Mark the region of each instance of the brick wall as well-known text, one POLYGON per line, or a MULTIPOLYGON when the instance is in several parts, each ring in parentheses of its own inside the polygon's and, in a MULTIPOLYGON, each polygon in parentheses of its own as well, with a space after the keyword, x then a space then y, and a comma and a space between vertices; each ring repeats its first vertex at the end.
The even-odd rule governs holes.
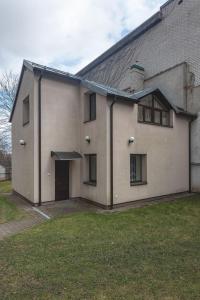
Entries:
POLYGON ((178 4, 179 0, 175 0, 173 1, 169 1, 169 4, 161 8, 162 17, 162 21, 131 43, 86 74, 85 77, 89 79, 113 86, 118 87, 128 67, 137 62, 145 68, 146 73, 146 78, 151 77, 158 73, 185 61, 186 63, 187 61, 191 72, 195 73, 195 86, 200 85, 200 57, 199 53, 200 43, 200 0, 184 0, 180 5, 178 4))

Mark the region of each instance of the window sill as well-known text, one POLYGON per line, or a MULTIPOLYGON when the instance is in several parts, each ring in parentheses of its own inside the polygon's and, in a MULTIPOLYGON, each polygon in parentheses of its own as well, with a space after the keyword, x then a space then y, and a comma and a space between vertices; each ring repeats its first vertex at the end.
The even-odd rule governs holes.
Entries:
POLYGON ((138 123, 148 125, 152 125, 166 128, 173 128, 173 126, 172 126, 168 125, 170 126, 166 125, 168 126, 162 125, 155 123, 148 122, 138 121, 138 123))
POLYGON ((133 186, 147 185, 147 182, 143 181, 145 182, 131 182, 130 185, 133 186))
POLYGON ((30 121, 23 123, 23 127, 27 126, 30 122, 30 121))
POLYGON ((97 186, 97 183, 96 182, 86 181, 88 182, 83 182, 83 184, 93 186, 97 186))
POLYGON ((83 122, 84 124, 89 123, 97 120, 95 119, 91 119, 93 120, 88 120, 83 122))

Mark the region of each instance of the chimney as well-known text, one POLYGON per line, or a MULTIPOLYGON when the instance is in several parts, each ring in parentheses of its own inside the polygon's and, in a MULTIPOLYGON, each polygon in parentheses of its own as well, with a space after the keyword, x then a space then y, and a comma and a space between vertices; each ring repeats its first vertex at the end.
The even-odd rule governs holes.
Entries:
POLYGON ((127 70, 119 85, 119 89, 125 91, 132 93, 143 90, 144 86, 144 69, 142 66, 135 64, 128 68, 127 70))

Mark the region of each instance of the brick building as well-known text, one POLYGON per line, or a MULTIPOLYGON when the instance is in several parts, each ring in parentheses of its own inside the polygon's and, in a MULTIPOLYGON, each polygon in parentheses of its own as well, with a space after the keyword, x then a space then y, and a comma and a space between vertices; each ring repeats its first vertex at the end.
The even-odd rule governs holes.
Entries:
MULTIPOLYGON (((79 72, 78 75, 88 79, 120 89, 135 91, 149 87, 153 87, 160 88, 169 100, 176 105, 190 112, 199 114, 200 110, 200 55, 199 51, 200 45, 200 4, 199 0, 169 0, 159 9, 161 10, 124 38, 79 72), (141 66, 140 74, 136 74, 131 67, 135 65, 141 66), (138 86, 138 76, 144 79, 138 86), (143 75, 141 69, 144 68, 143 75)), ((200 191, 200 117, 198 117, 191 125, 191 173, 192 189, 195 191, 200 191)))

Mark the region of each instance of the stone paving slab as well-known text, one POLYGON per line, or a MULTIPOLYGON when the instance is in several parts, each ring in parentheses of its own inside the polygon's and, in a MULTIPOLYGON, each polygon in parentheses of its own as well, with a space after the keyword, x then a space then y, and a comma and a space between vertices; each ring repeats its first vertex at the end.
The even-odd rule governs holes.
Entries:
POLYGON ((52 218, 55 217, 68 214, 79 212, 96 212, 102 209, 83 200, 76 198, 78 199, 72 199, 60 201, 56 201, 49 203, 47 203, 39 207, 40 210, 52 218))

